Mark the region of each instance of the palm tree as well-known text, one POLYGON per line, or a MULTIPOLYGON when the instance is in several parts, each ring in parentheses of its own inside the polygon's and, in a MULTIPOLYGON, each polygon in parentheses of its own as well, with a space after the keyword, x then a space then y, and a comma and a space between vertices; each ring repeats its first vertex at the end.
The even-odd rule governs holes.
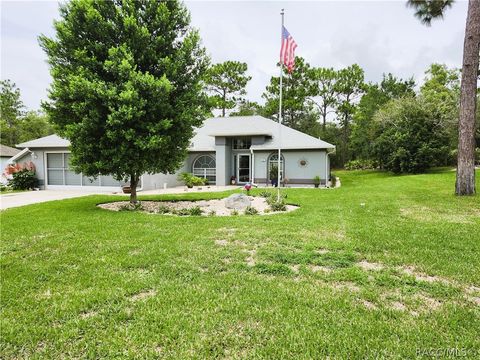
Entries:
MULTIPOLYGON (((479 74, 480 40, 480 0, 469 0, 465 34, 462 71, 459 120, 459 135, 457 169, 456 180, 456 187, 455 191, 457 195, 471 195, 475 194, 475 118, 476 110, 477 78, 479 74)), ((442 18, 446 9, 452 6, 454 0, 408 0, 407 5, 415 9, 415 15, 425 24, 430 26, 432 20, 438 18, 442 18)))

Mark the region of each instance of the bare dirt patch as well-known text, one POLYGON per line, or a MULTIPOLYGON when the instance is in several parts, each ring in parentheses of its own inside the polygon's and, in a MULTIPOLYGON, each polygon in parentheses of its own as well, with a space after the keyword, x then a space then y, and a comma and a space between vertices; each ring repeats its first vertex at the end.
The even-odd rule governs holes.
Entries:
POLYGON ((228 245, 228 241, 223 239, 219 240, 215 240, 215 244, 219 246, 226 246, 228 245))
POLYGON ((333 286, 335 289, 340 290, 346 290, 352 292, 360 292, 360 288, 358 286, 351 282, 343 282, 341 283, 334 283, 333 286))
POLYGON ((246 262, 247 266, 251 267, 255 266, 256 262, 255 260, 256 250, 254 249, 250 250, 242 250, 249 255, 246 259, 246 262))
POLYGON ((84 312, 80 314, 80 318, 85 319, 87 319, 93 317, 97 315, 97 312, 95 311, 88 311, 84 312))
POLYGON ((414 266, 404 266, 399 268, 399 270, 403 273, 407 275, 412 276, 418 281, 421 281, 431 283, 437 282, 440 283, 447 285, 451 285, 451 281, 447 279, 442 277, 429 275, 418 271, 416 269, 414 266))
POLYGON ((364 270, 369 271, 378 271, 384 269, 384 265, 379 263, 369 262, 365 260, 364 260, 356 264, 364 270))
POLYGON ((135 302, 136 301, 140 301, 156 295, 156 291, 152 289, 145 291, 135 294, 134 295, 130 297, 130 300, 135 302))
POLYGON ((312 272, 316 273, 317 272, 321 272, 328 273, 332 272, 332 269, 328 267, 324 266, 313 265, 309 266, 309 268, 312 272))
POLYGON ((362 300, 362 302, 363 306, 369 310, 375 310, 379 308, 375 305, 375 304, 371 302, 366 300, 362 300))
MULTIPOLYGON (((136 210, 143 212, 154 214, 158 214, 171 215, 182 211, 183 210, 189 210, 197 207, 201 209, 203 216, 209 216, 213 215, 220 216, 244 215, 244 211, 240 210, 235 213, 230 209, 225 206, 225 199, 211 199, 213 200, 189 201, 140 201, 140 207, 136 210)), ((259 215, 269 215, 293 211, 299 208, 298 206, 290 205, 286 205, 286 211, 281 212, 277 211, 270 211, 270 207, 267 203, 266 199, 261 197, 254 197, 250 196, 251 206, 257 210, 259 215)), ((98 204, 97 206, 103 209, 114 211, 119 211, 129 209, 130 205, 129 201, 119 201, 110 203, 98 204)))

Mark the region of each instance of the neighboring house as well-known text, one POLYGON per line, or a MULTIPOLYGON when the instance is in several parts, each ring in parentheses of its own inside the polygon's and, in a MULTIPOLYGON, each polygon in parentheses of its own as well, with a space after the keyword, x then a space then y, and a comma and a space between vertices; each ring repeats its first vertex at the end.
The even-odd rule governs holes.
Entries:
MULTIPOLYGON (((288 184, 297 185, 313 184, 313 177, 320 176, 322 185, 326 184, 330 175, 329 153, 335 151, 335 146, 303 133, 282 125, 279 136, 279 123, 260 116, 244 116, 242 117, 212 118, 205 120, 202 127, 198 128, 191 142, 185 162, 176 174, 144 174, 141 178, 140 189, 146 190, 183 185, 177 178, 179 173, 188 172, 200 177, 208 179, 210 184, 229 185, 234 177, 239 184, 250 182, 263 185, 269 184, 268 175, 271 167, 277 164, 279 143, 282 150, 281 166, 282 179, 286 179, 288 184)), ((55 135, 51 135, 17 145, 22 151, 22 155, 16 157, 15 162, 33 161, 42 188, 77 188, 82 187, 89 188, 96 187, 107 190, 118 190, 124 183, 116 181, 110 176, 100 176, 96 179, 89 179, 69 169, 69 141, 55 135)))
POLYGON ((9 163, 9 160, 20 152, 20 150, 4 145, 0 145, 0 165, 1 169, 0 173, 3 173, 5 169, 9 163))

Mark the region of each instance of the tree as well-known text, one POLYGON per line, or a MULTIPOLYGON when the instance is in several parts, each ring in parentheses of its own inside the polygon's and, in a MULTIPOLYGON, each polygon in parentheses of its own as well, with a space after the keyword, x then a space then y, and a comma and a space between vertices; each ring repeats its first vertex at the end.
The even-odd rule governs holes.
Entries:
MULTIPOLYGON (((283 124, 292 128, 310 133, 310 126, 312 122, 312 118, 316 119, 318 114, 311 116, 314 111, 312 103, 308 99, 313 95, 311 84, 314 72, 308 63, 301 57, 295 57, 295 69, 292 73, 287 72, 286 68, 283 68, 283 91, 282 102, 283 124)), ((266 101, 264 109, 265 116, 275 119, 278 119, 279 103, 279 77, 271 77, 270 82, 262 96, 266 101)))
MULTIPOLYGON (((426 77, 424 83, 420 89, 420 94, 426 102, 438 110, 442 125, 446 128, 449 134, 449 145, 451 154, 457 154, 458 140, 458 122, 460 94, 460 71, 457 69, 449 69, 446 65, 436 64, 432 64, 426 72, 426 77)), ((450 164, 455 161, 453 155, 450 164)))
POLYGON ((230 116, 244 116, 261 115, 263 114, 263 110, 262 106, 255 102, 253 102, 246 100, 239 103, 238 110, 231 113, 230 116))
POLYGON ((437 109, 426 103, 423 98, 405 97, 390 101, 385 107, 376 113, 375 118, 381 130, 374 144, 377 159, 382 167, 397 173, 421 173, 430 167, 443 164, 448 157, 448 133, 441 123, 437 109))
POLYGON ((105 1, 73 0, 60 6, 61 19, 54 23, 57 37, 40 36, 40 44, 47 54, 53 80, 49 93, 50 100, 44 107, 53 123, 57 125, 61 134, 70 140, 73 168, 87 176, 112 175, 118 180, 129 179, 131 190, 130 203, 137 203, 136 188, 142 173, 175 172, 184 159, 195 127, 200 126, 206 114, 205 108, 207 103, 202 81, 209 63, 197 32, 189 26, 190 19, 187 9, 178 1, 166 1, 162 2, 143 0, 105 1))
POLYGON ((309 98, 317 107, 321 118, 323 131, 326 132, 327 114, 334 112, 334 109, 337 102, 337 96, 335 84, 337 77, 337 72, 332 68, 315 68, 313 71, 313 77, 311 86, 313 87, 312 91, 312 97, 309 98))
POLYGON ((49 121, 47 116, 43 113, 38 111, 28 111, 22 119, 20 126, 20 131, 19 142, 25 142, 34 139, 46 136, 54 133, 54 129, 49 121))
POLYGON ((369 84, 365 86, 365 92, 362 96, 353 117, 352 130, 349 141, 352 152, 354 158, 366 160, 370 160, 374 157, 373 148, 374 142, 378 135, 378 125, 374 120, 375 113, 391 100, 407 96, 415 96, 414 88, 415 84, 413 78, 406 80, 399 79, 389 73, 388 75, 383 75, 382 81, 378 84, 369 84))
POLYGON ((24 106, 20 98, 20 91, 12 81, 8 80, 4 81, 0 81, 1 88, 0 97, 0 143, 9 146, 14 146, 21 141, 19 141, 19 132, 20 134, 19 124, 24 113, 24 106))
MULTIPOLYGON (((458 152, 456 182, 455 191, 457 195, 471 195, 475 194, 475 131, 476 127, 475 122, 477 87, 477 81, 479 73, 480 41, 480 1, 476 0, 469 0, 464 43, 460 99, 459 121, 458 132, 458 152)), ((425 0, 410 0, 406 3, 417 11, 415 14, 425 24, 430 25, 432 20, 436 18, 442 18, 446 9, 452 6, 453 0, 443 0, 439 1, 425 0)))
POLYGON ((251 77, 246 75, 247 70, 248 68, 246 63, 235 61, 226 61, 222 63, 215 64, 208 69, 205 79, 208 91, 214 94, 212 97, 214 108, 221 109, 222 113, 222 117, 226 117, 226 110, 235 108, 243 99, 239 96, 246 94, 245 88, 251 77))
POLYGON ((338 95, 338 99, 336 103, 336 113, 343 131, 341 140, 343 143, 343 151, 340 155, 342 165, 346 162, 349 156, 348 141, 350 133, 350 124, 358 102, 360 97, 363 93, 365 88, 364 79, 364 71, 356 63, 346 68, 339 70, 336 83, 335 84, 335 90, 338 95))

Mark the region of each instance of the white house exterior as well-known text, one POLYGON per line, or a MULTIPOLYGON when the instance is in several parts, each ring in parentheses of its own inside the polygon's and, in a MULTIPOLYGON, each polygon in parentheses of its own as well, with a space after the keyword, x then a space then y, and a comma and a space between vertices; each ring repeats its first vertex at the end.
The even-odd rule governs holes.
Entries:
MULTIPOLYGON (((178 173, 187 172, 208 179, 210 184, 222 186, 230 184, 233 177, 240 184, 251 182, 261 185, 268 185, 268 168, 277 164, 279 144, 282 150, 282 178, 287 183, 293 185, 304 185, 313 184, 313 177, 320 176, 322 186, 327 183, 330 173, 329 153, 335 151, 335 146, 313 137, 282 125, 280 133, 278 123, 260 116, 246 116, 242 117, 212 118, 205 120, 203 126, 197 129, 188 149, 188 154, 182 167, 174 174, 144 174, 141 179, 140 191, 183 185, 178 179, 178 173)), ((35 164, 41 188, 79 188, 105 190, 119 190, 124 183, 116 181, 111 176, 100 176, 95 179, 89 179, 72 171, 69 167, 69 141, 54 135, 41 138, 16 145, 24 151, 13 159, 16 163, 31 161, 35 164)))

